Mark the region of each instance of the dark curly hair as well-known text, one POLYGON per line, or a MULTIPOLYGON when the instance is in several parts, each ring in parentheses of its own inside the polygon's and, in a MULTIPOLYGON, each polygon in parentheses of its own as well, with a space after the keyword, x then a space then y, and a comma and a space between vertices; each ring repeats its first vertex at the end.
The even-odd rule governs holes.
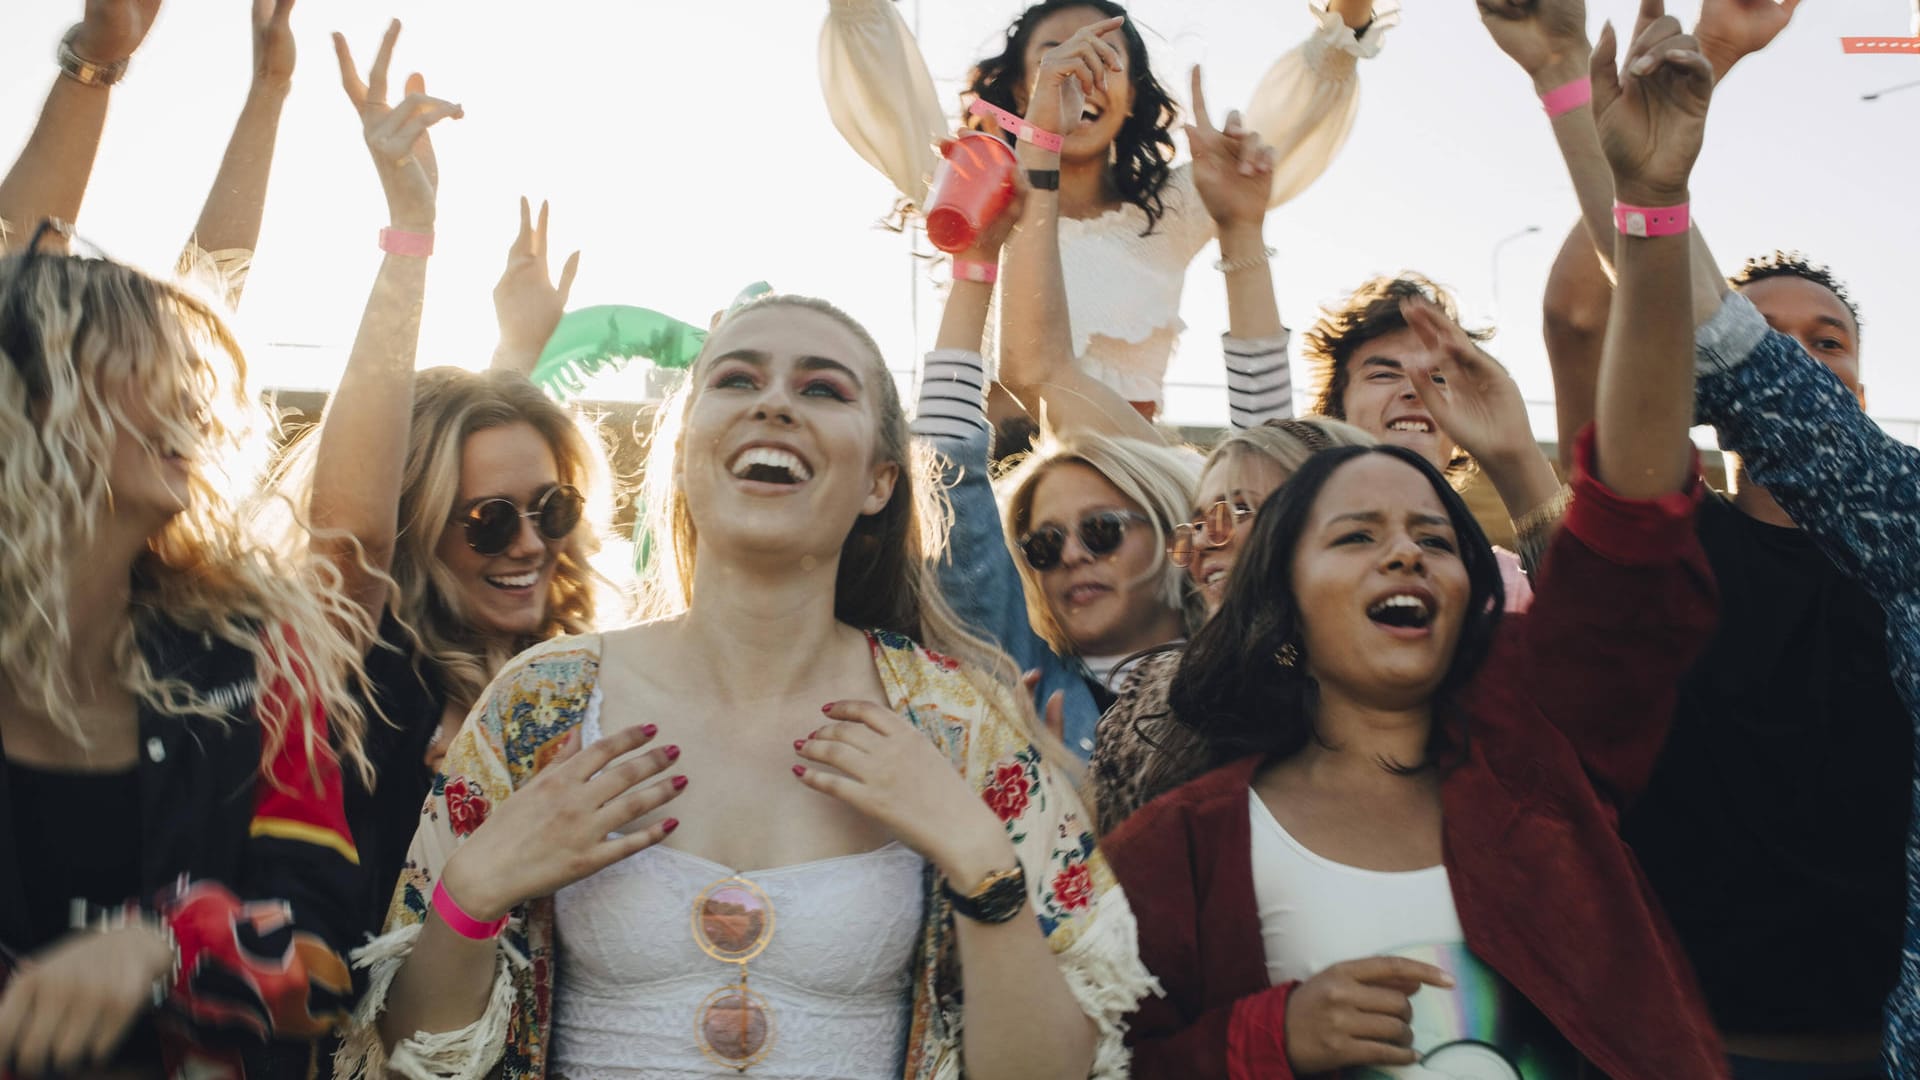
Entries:
MULTIPOLYGON (((1133 107, 1114 139, 1115 159, 1111 167, 1115 185, 1123 201, 1139 207, 1148 217, 1147 235, 1166 212, 1163 193, 1176 149, 1170 132, 1178 114, 1173 100, 1152 73, 1144 40, 1130 16, 1121 28, 1127 51, 1127 64, 1133 92, 1133 107)), ((1026 49, 1036 28, 1051 15, 1066 9, 1091 8, 1109 17, 1128 15, 1126 8, 1109 0, 1044 0, 1027 8, 1006 30, 1006 46, 998 55, 979 61, 970 74, 968 88, 962 94, 963 111, 976 97, 1019 116, 1023 111, 1016 100, 1016 88, 1030 84, 1025 62, 1026 49)), ((986 130, 985 120, 966 113, 969 129, 986 130)))
POLYGON ((1492 547, 1462 498, 1426 459, 1402 446, 1339 447, 1315 454, 1258 512, 1218 613, 1194 634, 1169 688, 1169 707, 1179 722, 1195 730, 1207 743, 1214 766, 1254 752, 1288 758, 1317 738, 1318 687, 1303 656, 1291 667, 1276 662, 1276 654, 1284 645, 1303 650, 1303 628, 1292 577, 1294 557, 1322 490, 1338 468, 1371 453, 1389 456, 1412 466, 1430 483, 1450 519, 1469 581, 1465 621, 1449 666, 1434 696, 1434 723, 1422 763, 1383 762, 1384 767, 1402 773, 1450 764, 1465 747, 1466 716, 1457 714, 1455 698, 1477 673, 1489 653, 1504 610, 1504 589, 1492 547))
MULTIPOLYGON (((1303 356, 1314 368, 1318 387, 1312 413, 1346 421, 1343 399, 1352 375, 1348 362, 1365 342, 1409 327, 1399 308, 1401 300, 1420 295, 1435 304, 1451 321, 1460 322, 1458 304, 1451 291, 1420 274, 1405 270, 1397 275, 1376 277, 1364 283, 1335 307, 1323 308, 1320 318, 1307 333, 1303 356)), ((1450 475, 1457 475, 1471 468, 1471 458, 1458 449, 1446 468, 1450 475)), ((1475 343, 1490 340, 1495 332, 1490 328, 1465 331, 1475 343)))
POLYGON ((1826 265, 1813 262, 1802 252, 1778 250, 1770 254, 1750 259, 1728 282, 1734 287, 1740 288, 1761 280, 1779 277, 1792 277, 1807 281, 1827 289, 1846 307, 1852 317, 1857 335, 1862 323, 1860 312, 1848 289, 1826 265))

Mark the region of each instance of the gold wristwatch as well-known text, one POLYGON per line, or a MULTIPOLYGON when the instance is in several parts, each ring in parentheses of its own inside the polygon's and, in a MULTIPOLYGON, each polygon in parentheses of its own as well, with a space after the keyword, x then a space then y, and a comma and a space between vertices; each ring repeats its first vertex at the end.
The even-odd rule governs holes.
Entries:
POLYGON ((89 60, 77 54, 71 45, 83 28, 84 24, 76 24, 64 36, 56 52, 56 58, 62 74, 85 86, 100 88, 110 87, 124 79, 130 59, 124 58, 112 63, 104 64, 89 60))
POLYGON ((951 882, 942 882, 942 892, 957 914, 979 923, 999 924, 1011 921, 1025 906, 1028 899, 1023 869, 1017 861, 1013 868, 991 873, 968 893, 963 894, 954 889, 951 882))

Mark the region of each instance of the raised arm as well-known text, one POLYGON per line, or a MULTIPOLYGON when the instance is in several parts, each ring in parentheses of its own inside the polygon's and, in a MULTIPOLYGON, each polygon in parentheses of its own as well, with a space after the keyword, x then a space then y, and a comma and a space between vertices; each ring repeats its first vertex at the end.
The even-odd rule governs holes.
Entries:
POLYGON ((1216 266, 1225 276, 1229 325, 1221 341, 1227 376, 1230 424, 1238 429, 1292 416, 1292 386, 1287 354, 1289 334, 1281 319, 1271 273, 1272 250, 1265 244, 1264 225, 1271 177, 1278 153, 1245 127, 1240 111, 1229 112, 1222 128, 1214 128, 1206 102, 1199 66, 1191 71, 1193 120, 1185 129, 1191 154, 1194 185, 1214 225, 1222 257, 1216 266))
MULTIPOLYGON (((1061 659, 1031 627, 1021 581, 1005 539, 989 473, 989 426, 984 409, 985 377, 980 349, 994 286, 956 270, 933 350, 924 360, 912 430, 916 439, 936 454, 952 516, 947 545, 949 556, 937 565, 942 592, 959 619, 1009 655, 1022 670, 1035 675, 1035 691, 1040 701, 1061 695, 1062 739, 1082 758, 1091 752, 1099 710, 1075 663, 1061 659)), ((956 255, 955 267, 998 265, 999 255, 1027 195, 1023 184, 1014 204, 983 232, 975 248, 956 255)))
MULTIPOLYGON (((1057 184, 1053 189, 1036 188, 1027 195, 1021 217, 1005 249, 1005 281, 1001 290, 1002 317, 1000 382, 1046 427, 1054 432, 1095 431, 1159 443, 1165 440, 1121 395, 1081 368, 1075 360, 1059 241, 1060 199, 1057 184)), ((1087 26, 1044 55, 1036 73, 1026 119, 1041 131, 1061 131, 1066 116, 1078 116, 1095 74, 1120 71, 1119 51, 1110 39, 1123 20, 1117 17, 1087 26)), ((1021 169, 1059 174, 1060 154, 1023 141, 1016 148, 1021 169)))
MULTIPOLYGON (((1715 613, 1711 576, 1692 526, 1698 489, 1697 456, 1690 442, 1692 379, 1689 239, 1683 230, 1663 236, 1657 223, 1650 236, 1620 235, 1616 251, 1619 280, 1601 366, 1595 423, 1579 436, 1572 504, 1548 557, 1549 570, 1517 634, 1527 654, 1518 664, 1528 696, 1575 748, 1597 791, 1619 808, 1643 789, 1664 742, 1680 678, 1707 640, 1715 613)), ((1602 140, 1622 199, 1647 208, 1684 206, 1692 166, 1701 144, 1712 83, 1710 67, 1675 19, 1652 19, 1628 53, 1625 74, 1616 74, 1613 29, 1604 31, 1593 59, 1594 105, 1602 140)))
POLYGON ((530 375, 564 313, 568 297, 578 268, 580 252, 574 251, 563 265, 557 287, 550 278, 547 254, 549 206, 543 201, 535 223, 526 197, 520 199, 520 227, 509 252, 505 269, 492 294, 501 336, 490 367, 530 375))
POLYGON ((426 96, 424 79, 417 74, 408 77, 404 99, 396 106, 387 105, 388 73, 401 24, 396 20, 389 26, 366 82, 361 81, 344 37, 334 34, 344 91, 360 115, 364 136, 387 199, 392 231, 404 236, 387 247, 340 383, 331 399, 320 430, 309 513, 317 537, 345 535, 350 540, 319 541, 344 575, 352 594, 377 625, 387 600, 384 573, 391 563, 411 416, 413 374, 426 276, 426 258, 401 252, 434 233, 438 173, 427 129, 440 120, 463 115, 459 105, 426 96))
POLYGON ((160 0, 88 0, 83 20, 72 29, 64 44, 62 69, 47 96, 38 121, 19 157, 0 184, 0 249, 26 244, 40 219, 55 218, 71 223, 77 220, 95 160, 107 110, 111 84, 146 37, 160 8, 160 0), (66 62, 68 54, 81 63, 66 62))
POLYGON ((1401 301, 1401 313, 1422 343, 1425 357, 1408 371, 1413 388, 1440 428, 1473 457, 1497 490, 1510 516, 1518 521, 1555 498, 1561 485, 1533 435, 1523 396, 1511 376, 1436 305, 1421 297, 1401 301))
MULTIPOLYGON (((1619 233, 1615 245, 1616 286, 1596 399, 1596 477, 1615 493, 1628 499, 1650 499, 1689 487, 1695 481, 1695 453, 1687 433, 1692 420, 1693 381, 1690 237, 1686 229, 1663 234, 1656 225, 1643 237, 1619 233)), ((1609 25, 1593 58, 1594 106, 1601 139, 1622 205, 1646 208, 1687 207, 1689 176, 1700 149, 1713 82, 1711 66, 1672 16, 1661 16, 1650 23, 1629 48, 1624 76, 1616 70, 1614 36, 1609 25)))
POLYGON ((939 103, 937 90, 914 37, 892 0, 832 0, 819 43, 819 68, 823 91, 832 123, 860 156, 891 180, 903 197, 917 205, 922 201, 937 158, 932 148, 952 127, 939 103))
POLYGON ((230 307, 237 307, 259 236, 280 120, 295 68, 296 50, 289 19, 296 0, 254 0, 252 9, 253 69, 249 90, 214 182, 181 258, 182 269, 195 270, 203 257, 209 260, 230 307))
POLYGON ((1542 300, 1543 334, 1553 380, 1561 468, 1571 471, 1575 435, 1593 421, 1599 368, 1613 292, 1612 283, 1584 222, 1575 221, 1549 273, 1542 300))
POLYGON ((1358 60, 1379 54, 1385 31, 1399 22, 1399 4, 1393 0, 1335 0, 1330 4, 1313 4, 1319 26, 1307 40, 1279 58, 1258 82, 1246 109, 1246 128, 1259 134, 1276 150, 1276 163, 1270 178, 1268 206, 1278 206, 1303 192, 1325 172, 1348 139, 1359 110, 1358 60))

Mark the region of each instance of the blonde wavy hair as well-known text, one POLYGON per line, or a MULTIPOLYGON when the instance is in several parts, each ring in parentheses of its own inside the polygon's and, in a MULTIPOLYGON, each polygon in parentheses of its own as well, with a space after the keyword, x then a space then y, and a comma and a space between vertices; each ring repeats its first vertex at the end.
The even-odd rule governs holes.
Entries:
MULTIPOLYGON (((727 313, 727 320, 767 309, 794 308, 829 316, 851 330, 867 350, 875 378, 869 379, 878 429, 877 459, 899 467, 889 502, 877 513, 859 518, 841 548, 835 587, 835 616, 842 624, 904 635, 927 648, 965 662, 962 670, 978 685, 1010 688, 1019 714, 1009 718, 1056 763, 1069 760, 1063 747, 1040 727, 1014 664, 1002 651, 969 629, 949 607, 939 586, 937 564, 945 555, 951 512, 933 452, 911 438, 898 388, 877 343, 860 323, 830 302, 805 296, 770 293, 727 313)), ((641 582, 641 616, 652 620, 682 614, 691 606, 698 537, 675 467, 687 451, 683 436, 687 416, 701 391, 701 377, 711 358, 711 345, 727 322, 723 320, 690 370, 684 387, 663 403, 657 415, 644 478, 643 512, 653 551, 641 582)))
POLYGON ((1187 449, 1087 431, 1045 436, 1032 453, 1014 463, 998 483, 1002 502, 1004 535, 1021 578, 1031 626, 1059 655, 1074 655, 1079 651, 1050 612, 1037 572, 1028 565, 1017 540, 1030 530, 1033 499, 1042 478, 1061 465, 1078 464, 1094 470, 1146 513, 1155 532, 1157 557, 1145 580, 1157 577, 1160 602, 1181 613, 1188 634, 1199 627, 1206 619, 1204 601, 1186 573, 1166 558, 1166 549, 1174 528, 1186 520, 1199 477, 1198 456, 1187 449))
POLYGON ((150 454, 178 450, 188 461, 189 506, 152 535, 133 566, 128 616, 111 644, 122 685, 155 712, 230 722, 230 703, 205 698, 190 684, 155 671, 140 649, 139 634, 162 621, 231 644, 252 655, 260 688, 285 686, 285 694, 261 693, 257 711, 268 755, 276 753, 299 716, 325 715, 338 754, 302 724, 309 762, 340 759, 371 776, 362 748, 365 719, 353 684, 365 678, 355 637, 372 634, 364 614, 342 590, 341 575, 325 560, 286 558, 249 526, 277 496, 260 485, 273 424, 248 390, 243 353, 213 306, 181 288, 105 259, 29 251, 0 258, 0 674, 29 708, 46 714, 59 732, 86 747, 69 668, 74 642, 66 593, 93 538, 115 511, 108 466, 119 438, 138 438, 150 454), (150 411, 158 433, 141 435, 128 415, 133 410, 150 411))
MULTIPOLYGON (((419 661, 431 667, 455 707, 469 709, 505 662, 536 643, 561 635, 589 632, 597 627, 598 609, 618 588, 595 570, 592 561, 600 549, 598 522, 607 519, 610 484, 600 438, 587 419, 557 404, 519 373, 497 370, 478 373, 455 367, 434 367, 416 373, 390 578, 389 609, 419 650, 419 661), (559 549, 544 621, 539 631, 507 642, 477 629, 464 608, 458 582, 435 553, 459 499, 463 452, 467 439, 475 433, 518 423, 530 424, 553 451, 560 483, 575 486, 587 499, 587 511, 559 549)), ((310 495, 320 429, 312 428, 287 452, 282 483, 303 506, 310 495)))
MULTIPOLYGON (((1378 442, 1372 435, 1348 423, 1323 416, 1309 417, 1270 420, 1253 427, 1234 430, 1223 436, 1206 458, 1200 470, 1201 476, 1221 461, 1238 461, 1250 456, 1265 457, 1291 477, 1315 452, 1342 446, 1372 446, 1378 442)), ((1198 499, 1209 495, 1196 489, 1198 499)))

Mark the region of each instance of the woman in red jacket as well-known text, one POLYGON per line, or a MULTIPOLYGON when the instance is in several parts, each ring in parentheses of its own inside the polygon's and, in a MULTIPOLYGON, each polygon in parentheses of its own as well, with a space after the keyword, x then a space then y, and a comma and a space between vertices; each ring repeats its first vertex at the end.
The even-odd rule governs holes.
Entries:
MULTIPOLYGON (((1136 1076, 1281 1077, 1310 1074, 1556 1078, 1603 1074, 1621 1080, 1726 1076, 1726 1063, 1689 968, 1617 828, 1621 806, 1643 786, 1662 743, 1677 682, 1711 630, 1715 604, 1710 572, 1691 530, 1698 475, 1688 432, 1692 393, 1690 258, 1686 233, 1619 238, 1619 287, 1601 376, 1596 423, 1580 436, 1571 504, 1530 612, 1505 616, 1492 551, 1462 502, 1429 463, 1398 447, 1346 448, 1318 454, 1260 511, 1220 612, 1194 638, 1171 689, 1173 712, 1209 740, 1222 767, 1148 804, 1103 845, 1140 918, 1142 956, 1167 990, 1133 1017, 1136 1076)), ((1711 89, 1710 69, 1670 17, 1648 26, 1629 55, 1656 65, 1620 84, 1609 33, 1595 54, 1595 111, 1623 204, 1682 207, 1711 89)))

